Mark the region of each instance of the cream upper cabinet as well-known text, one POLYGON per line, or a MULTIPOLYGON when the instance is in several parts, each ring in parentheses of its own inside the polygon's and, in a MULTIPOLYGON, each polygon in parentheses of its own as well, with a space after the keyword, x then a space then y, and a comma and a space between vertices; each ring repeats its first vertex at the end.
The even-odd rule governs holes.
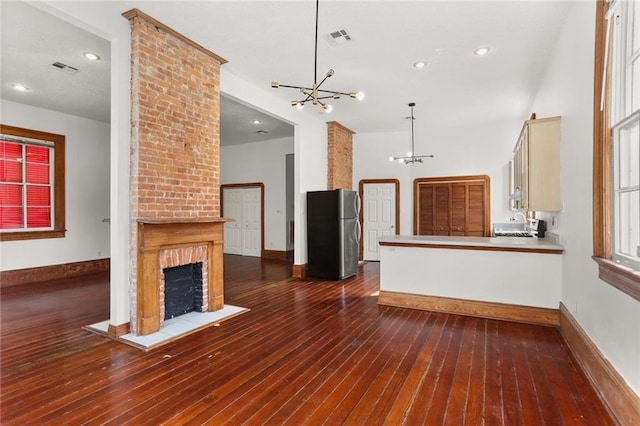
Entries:
POLYGON ((562 207, 560 185, 560 116, 550 118, 527 120, 524 125, 514 151, 514 155, 512 163, 512 192, 511 196, 513 208, 531 211, 560 211, 562 207))

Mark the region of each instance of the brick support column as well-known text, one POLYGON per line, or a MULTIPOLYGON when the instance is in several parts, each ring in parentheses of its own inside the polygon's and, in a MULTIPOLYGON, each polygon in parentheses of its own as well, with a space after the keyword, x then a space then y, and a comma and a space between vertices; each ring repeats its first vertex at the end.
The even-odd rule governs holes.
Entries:
POLYGON ((137 219, 207 218, 220 216, 219 165, 219 117, 220 113, 219 90, 220 67, 225 60, 140 11, 134 8, 122 15, 131 22, 131 129, 131 240, 131 324, 135 326, 136 272, 139 251, 137 245, 137 219))
POLYGON ((328 189, 352 189, 353 186, 352 179, 353 156, 352 151, 352 136, 354 132, 337 122, 333 121, 328 123, 328 189))

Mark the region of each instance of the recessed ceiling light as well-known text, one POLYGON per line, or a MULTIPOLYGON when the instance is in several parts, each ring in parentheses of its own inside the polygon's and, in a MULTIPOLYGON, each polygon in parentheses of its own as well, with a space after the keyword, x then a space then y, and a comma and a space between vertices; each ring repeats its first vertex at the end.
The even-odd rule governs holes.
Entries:
POLYGON ((415 62, 413 65, 415 68, 420 69, 424 68, 426 66, 426 62, 422 61, 418 61, 419 62, 415 62))
POLYGON ((97 61, 101 59, 100 56, 94 53, 90 52, 84 52, 83 55, 86 58, 92 61, 97 61))
POLYGON ((12 88, 17 91, 25 92, 30 90, 30 88, 25 85, 18 83, 14 83, 10 85, 12 86, 12 88))
POLYGON ((474 50, 474 54, 478 56, 483 56, 489 53, 490 49, 489 47, 481 47, 474 50))
POLYGON ((261 120, 256 120, 258 119, 254 120, 253 119, 252 123, 258 125, 256 124, 261 124, 261 120))

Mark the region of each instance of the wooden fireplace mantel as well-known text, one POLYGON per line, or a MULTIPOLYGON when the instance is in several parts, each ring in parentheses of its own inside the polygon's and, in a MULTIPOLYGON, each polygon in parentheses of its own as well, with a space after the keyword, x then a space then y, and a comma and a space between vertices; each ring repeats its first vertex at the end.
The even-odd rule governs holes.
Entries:
POLYGON ((158 283, 160 271, 159 262, 159 254, 160 250, 199 245, 207 245, 208 278, 207 282, 208 296, 208 311, 214 311, 222 309, 224 304, 223 287, 223 244, 224 230, 223 225, 230 219, 219 217, 205 218, 137 219, 138 238, 137 245, 138 251, 136 297, 136 329, 138 335, 146 335, 160 330, 160 300, 158 283))

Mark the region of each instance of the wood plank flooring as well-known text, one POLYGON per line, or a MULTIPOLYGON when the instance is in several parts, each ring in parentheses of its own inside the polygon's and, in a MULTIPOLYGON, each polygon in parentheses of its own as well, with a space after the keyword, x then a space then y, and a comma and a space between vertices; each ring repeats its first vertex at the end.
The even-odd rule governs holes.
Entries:
POLYGON ((379 264, 367 262, 355 277, 340 281, 301 280, 289 278, 292 266, 283 262, 225 256, 225 302, 248 308, 252 311, 147 353, 84 330, 80 327, 109 318, 109 278, 104 274, 4 288, 0 292, 0 332, 1 376, 0 423, 4 425, 48 424, 153 425, 161 424, 262 425, 604 425, 615 424, 576 365, 556 328, 378 306, 379 264))

